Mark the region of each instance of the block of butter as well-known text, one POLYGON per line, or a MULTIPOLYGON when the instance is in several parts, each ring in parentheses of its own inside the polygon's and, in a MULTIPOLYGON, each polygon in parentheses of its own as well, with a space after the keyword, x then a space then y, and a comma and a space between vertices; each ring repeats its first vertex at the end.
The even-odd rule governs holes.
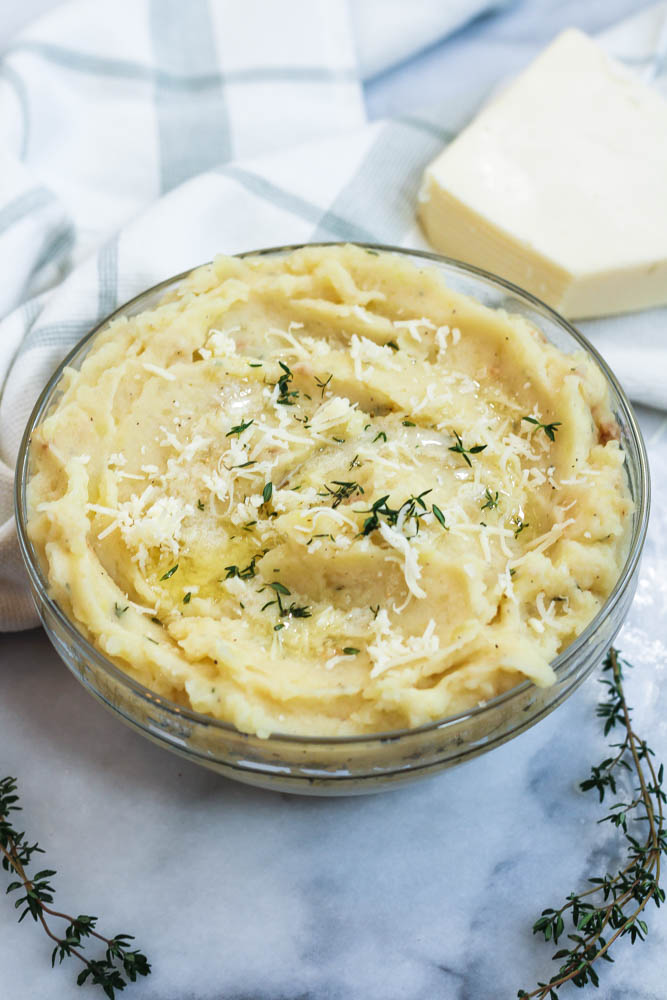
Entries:
POLYGON ((607 55, 579 30, 567 30, 482 111, 426 170, 419 201, 419 215, 429 241, 441 253, 487 269, 534 293, 571 319, 625 312, 667 303, 667 101, 607 55))

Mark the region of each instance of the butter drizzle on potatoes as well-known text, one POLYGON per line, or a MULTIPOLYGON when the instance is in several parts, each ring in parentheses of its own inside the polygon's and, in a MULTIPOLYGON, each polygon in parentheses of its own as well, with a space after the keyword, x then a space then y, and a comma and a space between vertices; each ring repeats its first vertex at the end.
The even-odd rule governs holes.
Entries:
POLYGON ((312 735, 349 735, 413 727, 481 703, 528 678, 543 686, 554 681, 550 663, 587 625, 612 590, 627 555, 632 507, 604 379, 583 353, 564 355, 527 322, 449 290, 433 266, 420 268, 396 255, 346 246, 305 248, 281 257, 221 258, 193 272, 152 311, 114 321, 99 335, 79 371, 67 370, 63 396, 33 436, 34 473, 28 486, 29 533, 47 569, 52 594, 90 641, 133 677, 162 695, 264 737, 275 731, 312 735))

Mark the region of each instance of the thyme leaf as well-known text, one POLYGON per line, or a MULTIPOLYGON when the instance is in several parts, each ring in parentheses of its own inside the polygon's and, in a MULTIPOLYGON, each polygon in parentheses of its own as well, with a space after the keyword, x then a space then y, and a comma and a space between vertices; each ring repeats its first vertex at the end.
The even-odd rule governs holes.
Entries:
POLYGON ((446 523, 445 516, 437 505, 433 504, 432 509, 433 514, 445 530, 449 531, 449 528, 446 523))

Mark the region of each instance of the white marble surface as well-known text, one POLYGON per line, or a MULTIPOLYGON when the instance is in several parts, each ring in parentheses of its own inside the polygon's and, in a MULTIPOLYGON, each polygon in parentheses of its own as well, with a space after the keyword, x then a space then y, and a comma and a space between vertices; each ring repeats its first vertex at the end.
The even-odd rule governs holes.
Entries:
MULTIPOLYGON (((97 705, 68 673, 39 631, 0 638, 0 772, 19 775, 26 828, 47 850, 45 862, 57 869, 58 903, 68 910, 99 913, 102 929, 132 931, 153 962, 153 974, 123 995, 138 1000, 491 1000, 510 997, 550 972, 550 948, 531 936, 531 923, 544 905, 557 904, 590 873, 613 863, 619 840, 595 822, 600 813, 593 797, 578 793, 577 783, 605 751, 594 709, 599 687, 593 678, 548 719, 513 742, 458 769, 384 796, 341 800, 306 799, 261 792, 227 782, 148 743, 97 705)), ((637 598, 618 644, 637 666, 627 684, 638 727, 667 762, 667 440, 665 415, 642 411, 656 497, 637 598)), ((72 968, 51 971, 48 944, 35 926, 15 923, 12 910, 0 899, 0 997, 4 1000, 57 1000, 98 995, 91 987, 76 991, 72 968)), ((649 942, 633 947, 621 942, 615 965, 604 968, 599 996, 606 1000, 657 1000, 665 996, 667 909, 651 913, 649 942)), ((450 66, 451 51, 440 46, 411 68, 368 87, 369 108, 375 114, 424 104, 424 76, 450 66)), ((594 29, 632 9, 629 0, 587 4, 594 29)), ((557 4, 539 3, 553 21, 557 4)))

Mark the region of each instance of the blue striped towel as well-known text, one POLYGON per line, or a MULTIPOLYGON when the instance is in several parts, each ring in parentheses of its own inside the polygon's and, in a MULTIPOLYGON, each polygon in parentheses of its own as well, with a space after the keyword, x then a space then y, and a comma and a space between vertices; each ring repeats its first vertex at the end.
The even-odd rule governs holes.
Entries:
MULTIPOLYGON (((357 62, 377 69, 392 37, 396 53, 407 54, 395 37, 409 5, 365 0, 371 7, 392 12, 393 21, 379 42, 371 30, 373 22, 355 14, 357 49, 347 5, 323 0, 244 0, 243 5, 203 0, 74 0, 20 36, 0 65, 0 149, 13 151, 0 154, 0 254, 4 279, 0 292, 0 538, 0 631, 36 624, 16 544, 11 502, 13 469, 22 431, 39 391, 58 362, 87 330, 116 306, 157 281, 222 253, 300 241, 354 239, 424 247, 413 213, 421 172, 474 109, 452 101, 444 108, 366 125, 357 62)), ((655 315, 586 324, 636 399, 659 405, 667 399, 664 353, 651 339, 655 315)), ((656 71, 658 44, 666 6, 661 4, 609 35, 611 49, 666 82, 656 71)), ((416 48, 490 4, 473 0, 444 5, 420 1, 426 13, 410 44, 416 48)))

